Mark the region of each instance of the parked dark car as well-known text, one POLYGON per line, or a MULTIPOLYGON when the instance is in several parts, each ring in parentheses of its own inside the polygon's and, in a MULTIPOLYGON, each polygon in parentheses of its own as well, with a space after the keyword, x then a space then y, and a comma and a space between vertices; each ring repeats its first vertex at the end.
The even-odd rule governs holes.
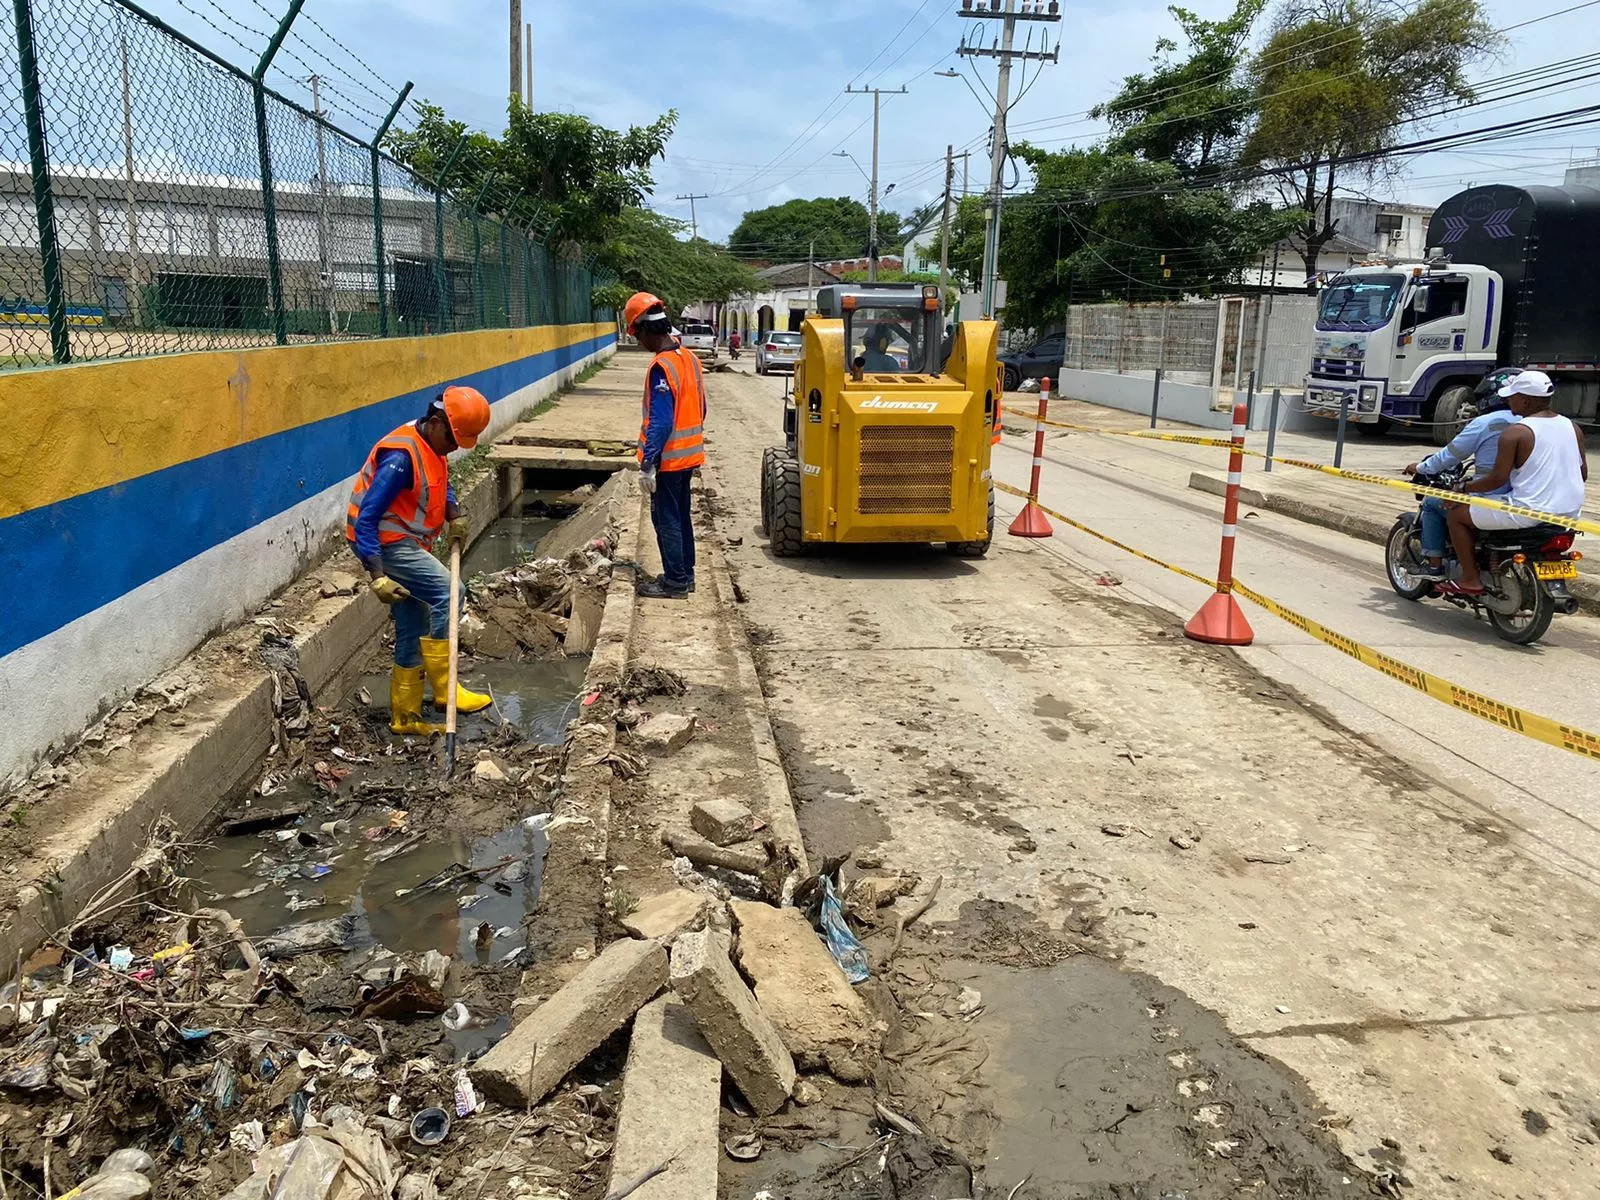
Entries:
POLYGON ((1002 353, 998 358, 1003 368, 1003 386, 1006 391, 1015 391, 1024 380, 1057 376, 1063 364, 1065 353, 1066 336, 1064 332, 1057 332, 1046 336, 1022 351, 1002 353))

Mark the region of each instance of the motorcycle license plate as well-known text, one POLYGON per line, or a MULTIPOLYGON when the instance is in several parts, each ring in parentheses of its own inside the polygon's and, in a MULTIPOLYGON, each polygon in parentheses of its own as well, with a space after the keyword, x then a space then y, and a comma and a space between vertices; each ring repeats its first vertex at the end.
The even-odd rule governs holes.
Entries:
POLYGON ((1568 561, 1541 561, 1534 564, 1537 578, 1541 580, 1550 580, 1573 579, 1578 576, 1578 570, 1575 563, 1568 561))

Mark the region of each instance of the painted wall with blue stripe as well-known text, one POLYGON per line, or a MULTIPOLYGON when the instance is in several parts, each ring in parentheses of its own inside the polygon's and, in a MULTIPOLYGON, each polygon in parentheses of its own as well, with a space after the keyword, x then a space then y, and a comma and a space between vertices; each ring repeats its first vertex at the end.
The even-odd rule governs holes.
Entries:
MULTIPOLYGON (((52 686, 39 672, 70 670, 78 699, 93 691, 102 705, 154 675, 150 654, 133 652, 105 665, 59 661, 88 651, 104 658, 107 634, 68 636, 80 625, 96 625, 146 591, 160 603, 139 602, 115 619, 124 638, 163 645, 162 661, 189 650, 222 620, 259 606, 342 521, 341 496, 377 438, 420 414, 444 383, 467 383, 482 391, 494 407, 493 433, 615 343, 613 326, 586 324, 326 345, 277 347, 46 369, 0 376, 0 404, 15 417, 13 443, 0 450, 0 576, 8 581, 9 601, 0 617, 0 712, 52 686), (264 574, 257 565, 263 555, 280 565, 264 574), (59 653, 40 653, 56 638, 64 639, 59 653), (231 580, 227 563, 251 565, 231 580)), ((0 780, 41 750, 0 733, 0 780)))

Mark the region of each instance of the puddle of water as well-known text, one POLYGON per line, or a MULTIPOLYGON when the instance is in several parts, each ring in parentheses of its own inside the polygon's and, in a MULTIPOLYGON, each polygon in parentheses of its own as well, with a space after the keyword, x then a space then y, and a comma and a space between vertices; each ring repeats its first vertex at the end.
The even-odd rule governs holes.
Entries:
POLYGON ((364 831, 384 824, 383 808, 362 808, 343 831, 322 828, 331 817, 327 798, 300 783, 269 798, 261 807, 287 807, 306 802, 312 810, 302 824, 280 831, 218 838, 192 873, 201 895, 237 916, 249 936, 258 937, 285 926, 328 920, 348 914, 356 918, 352 950, 382 946, 393 952, 416 955, 431 949, 478 964, 494 963, 527 942, 520 921, 536 907, 542 876, 545 837, 518 824, 489 837, 434 836, 387 860, 380 857, 402 840, 397 833, 380 842, 369 841, 364 831), (491 866, 507 857, 529 856, 520 877, 507 882, 499 871, 480 881, 466 880, 423 895, 395 896, 451 869, 491 866), (475 930, 486 921, 494 931, 508 929, 480 948, 475 930), (464 910, 457 898, 479 897, 464 910))
MULTIPOLYGON (((580 694, 589 659, 585 656, 524 662, 496 660, 475 661, 467 665, 460 679, 466 687, 491 693, 496 703, 484 714, 462 715, 457 718, 464 740, 469 741, 497 712, 523 735, 524 740, 538 744, 553 744, 562 741, 567 724, 577 715, 580 694)), ((365 689, 375 710, 387 713, 389 675, 370 674, 359 678, 345 702, 359 706, 359 692, 365 689)), ((441 711, 430 708, 427 716, 430 721, 443 722, 441 711)))
POLYGON ((463 555, 462 569, 465 579, 481 573, 492 573, 515 565, 524 558, 537 556, 537 544, 573 509, 565 491, 524 491, 515 511, 494 521, 463 555))

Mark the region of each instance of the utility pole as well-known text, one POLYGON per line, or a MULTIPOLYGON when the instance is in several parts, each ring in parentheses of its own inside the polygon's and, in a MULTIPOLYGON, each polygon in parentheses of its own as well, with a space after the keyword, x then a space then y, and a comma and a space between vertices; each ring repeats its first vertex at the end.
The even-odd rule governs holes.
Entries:
MULTIPOLYGON (((993 316, 1003 194, 1003 172, 1007 149, 1007 118, 1011 64, 1015 60, 1059 61, 1059 39, 1054 50, 1014 50, 1014 36, 1017 22, 1060 23, 1059 4, 1028 3, 1024 6, 1016 0, 1005 0, 1005 10, 1000 14, 1003 24, 998 46, 967 45, 964 37, 957 54, 970 57, 994 57, 1000 61, 990 161, 990 196, 983 261, 982 304, 985 318, 993 316)), ((987 8, 973 9, 964 5, 959 15, 971 19, 985 19, 995 16, 994 3, 987 8)))
POLYGON ((680 201, 687 200, 691 206, 691 218, 692 240, 698 242, 697 218, 696 214, 695 203, 698 199, 707 198, 708 194, 679 194, 674 198, 680 201))
POLYGON ((523 58, 522 37, 524 26, 522 15, 522 0, 509 0, 509 27, 510 31, 509 54, 509 96, 515 98, 522 94, 522 82, 523 58))
POLYGON ((808 251, 808 295, 807 310, 810 311, 814 304, 814 298, 812 294, 814 290, 814 267, 815 241, 814 237, 810 239, 808 251))
POLYGON ((940 265, 939 287, 940 291, 940 305, 944 305, 947 292, 948 268, 948 257, 951 217, 951 207, 954 166, 953 145, 947 145, 945 183, 941 232, 940 265))
POLYGON ((526 59, 526 94, 525 105, 531 113, 533 104, 533 51, 531 22, 527 22, 525 26, 524 46, 526 59))
POLYGON ((324 302, 328 313, 330 333, 339 333, 334 287, 330 232, 328 225, 328 192, 324 132, 320 99, 320 76, 313 74, 309 79, 312 92, 315 119, 318 169, 318 229, 319 263, 321 267, 324 302))
MULTIPOLYGON (((878 274, 878 243, 877 234, 878 212, 878 195, 879 141, 881 97, 885 89, 864 87, 859 90, 847 85, 846 94, 866 94, 870 92, 873 96, 873 121, 872 164, 869 189, 869 282, 876 282, 878 274)), ((908 91, 903 85, 898 89, 888 89, 890 94, 904 94, 908 91)))

